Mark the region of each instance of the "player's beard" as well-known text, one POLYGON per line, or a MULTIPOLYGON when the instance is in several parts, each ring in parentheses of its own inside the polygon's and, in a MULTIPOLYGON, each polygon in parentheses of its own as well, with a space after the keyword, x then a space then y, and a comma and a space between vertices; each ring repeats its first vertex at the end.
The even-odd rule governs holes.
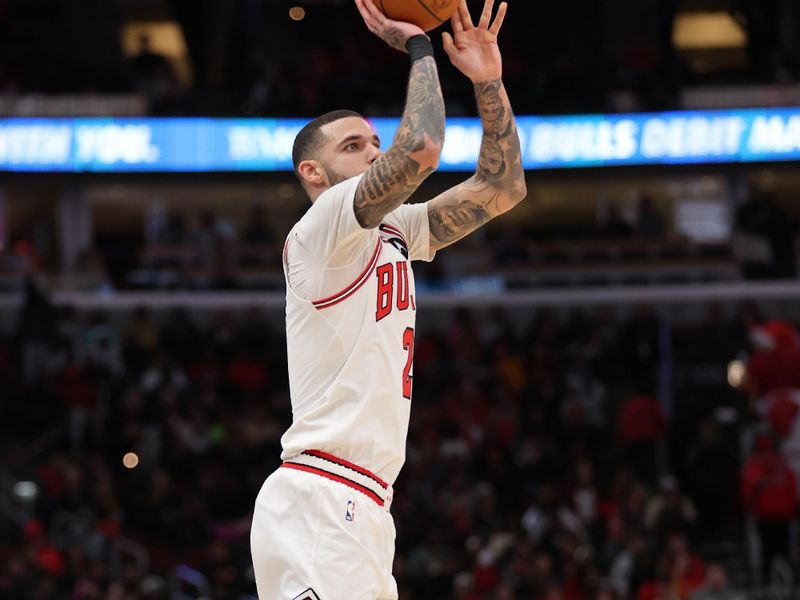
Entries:
POLYGON ((322 165, 329 183, 331 187, 349 179, 349 178, 339 173, 327 165, 324 164, 322 165))

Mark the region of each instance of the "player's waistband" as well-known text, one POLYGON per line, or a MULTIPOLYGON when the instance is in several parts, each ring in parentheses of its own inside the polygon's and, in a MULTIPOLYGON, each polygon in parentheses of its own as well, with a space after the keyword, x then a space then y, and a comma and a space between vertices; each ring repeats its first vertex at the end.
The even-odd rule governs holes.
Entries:
POLYGON ((310 473, 324 477, 352 488, 367 496, 380 506, 388 510, 391 503, 393 491, 392 487, 372 472, 348 461, 318 450, 307 450, 282 462, 281 467, 310 473))

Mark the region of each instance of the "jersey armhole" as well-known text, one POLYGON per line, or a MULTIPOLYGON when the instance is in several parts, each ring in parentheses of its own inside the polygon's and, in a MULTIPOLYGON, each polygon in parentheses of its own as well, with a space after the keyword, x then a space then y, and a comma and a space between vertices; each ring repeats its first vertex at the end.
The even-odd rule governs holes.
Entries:
POLYGON ((337 293, 322 299, 312 301, 313 306, 318 310, 328 308, 345 300, 357 292, 367 281, 376 267, 380 256, 383 243, 379 235, 377 237, 376 245, 369 261, 359 276, 347 287, 337 293))

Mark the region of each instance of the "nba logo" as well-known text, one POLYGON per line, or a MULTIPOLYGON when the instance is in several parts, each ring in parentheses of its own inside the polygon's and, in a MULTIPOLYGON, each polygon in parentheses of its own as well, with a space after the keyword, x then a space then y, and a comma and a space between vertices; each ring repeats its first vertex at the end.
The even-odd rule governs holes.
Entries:
POLYGON ((347 503, 345 519, 349 522, 353 522, 355 517, 355 512, 356 506, 354 500, 349 500, 347 503))

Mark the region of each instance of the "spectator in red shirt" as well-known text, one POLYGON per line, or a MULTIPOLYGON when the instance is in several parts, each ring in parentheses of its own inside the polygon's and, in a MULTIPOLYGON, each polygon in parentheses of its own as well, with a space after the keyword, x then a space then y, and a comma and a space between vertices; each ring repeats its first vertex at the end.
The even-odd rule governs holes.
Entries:
POLYGON ((745 384, 754 403, 769 393, 779 389, 800 389, 800 343, 794 325, 785 321, 770 321, 751 330, 750 336, 756 351, 747 362, 745 384))
POLYGON ((769 580, 772 562, 777 556, 788 560, 789 546, 789 526, 794 518, 797 502, 796 478, 782 455, 776 451, 771 438, 766 435, 759 435, 756 440, 753 453, 744 465, 741 482, 741 496, 743 507, 754 520, 761 540, 761 548, 762 584, 769 580))
POLYGON ((657 467, 659 446, 665 435, 667 423, 663 409, 658 399, 651 393, 644 392, 630 397, 623 405, 618 416, 616 437, 618 445, 621 449, 625 464, 633 470, 639 480, 654 484, 658 471, 657 467))

